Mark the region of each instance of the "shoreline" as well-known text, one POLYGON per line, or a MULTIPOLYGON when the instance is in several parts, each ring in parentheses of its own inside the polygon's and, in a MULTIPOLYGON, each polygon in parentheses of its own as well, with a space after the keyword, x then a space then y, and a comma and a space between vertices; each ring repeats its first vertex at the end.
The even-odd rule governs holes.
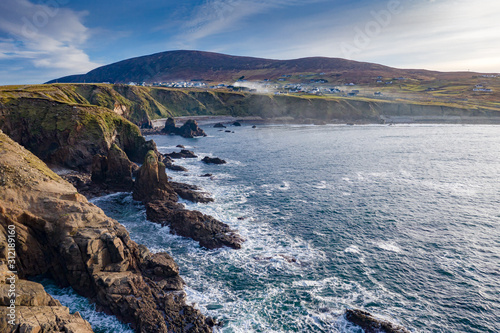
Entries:
MULTIPOLYGON (((302 119, 298 119, 291 117, 283 117, 265 118, 253 116, 244 117, 222 116, 186 116, 174 117, 177 124, 182 126, 188 119, 195 120, 201 126, 213 125, 219 123, 226 125, 236 122, 251 124, 272 125, 298 124, 309 125, 385 125, 408 124, 433 124, 437 125, 441 124, 446 125, 454 124, 459 125, 500 125, 500 117, 466 116, 386 116, 382 115, 378 120, 368 121, 370 120, 344 120, 338 119, 330 120, 312 119, 308 118, 302 119)), ((162 118, 160 119, 152 120, 153 129, 162 128, 168 118, 162 118)))

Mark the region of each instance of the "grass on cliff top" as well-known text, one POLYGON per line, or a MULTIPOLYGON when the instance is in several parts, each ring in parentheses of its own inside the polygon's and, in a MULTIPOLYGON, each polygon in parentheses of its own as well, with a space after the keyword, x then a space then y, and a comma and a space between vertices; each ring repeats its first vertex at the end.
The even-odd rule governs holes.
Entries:
MULTIPOLYGON (((48 178, 60 182, 64 180, 51 170, 46 164, 33 154, 17 143, 11 139, 5 134, 0 130, 0 155, 2 152, 2 150, 11 152, 15 158, 21 157, 30 167, 37 170, 41 173, 48 178)), ((4 166, 3 170, 4 169, 8 168, 9 164, 16 165, 16 163, 12 161, 7 160, 7 156, 3 154, 1 162, 4 166)), ((14 174, 19 173, 19 170, 10 168, 11 169, 9 173, 13 173, 14 174)), ((30 184, 34 179, 29 179, 24 183, 30 184)), ((15 180, 19 182, 19 179, 15 180)), ((13 184, 16 185, 21 185, 19 184, 13 184)))
MULTIPOLYGON (((172 116, 207 115, 257 115, 260 110, 248 110, 248 101, 253 99, 253 94, 242 92, 234 92, 226 90, 210 90, 198 88, 185 89, 181 88, 148 87, 91 83, 93 84, 63 84, 0 86, 0 102, 4 103, 20 97, 31 98, 39 98, 77 106, 89 106, 94 105, 106 108, 110 111, 114 110, 115 103, 125 106, 128 110, 124 117, 136 123, 141 123, 148 119, 157 119, 172 116)), ((294 99, 306 100, 345 101, 357 101, 381 104, 388 103, 400 103, 427 106, 437 106, 467 109, 476 109, 481 108, 492 111, 500 111, 499 99, 495 99, 495 95, 485 95, 471 94, 473 87, 472 83, 478 80, 472 80, 465 82, 425 82, 409 80, 391 85, 378 86, 372 85, 359 87, 367 91, 362 95, 345 97, 336 95, 287 95, 275 96, 271 94, 261 95, 271 99, 283 98, 290 99, 288 103, 294 99), (369 97, 372 91, 383 91, 384 98, 369 97), (426 90, 432 86, 437 90, 433 91, 426 90)), ((500 80, 491 80, 489 86, 500 89, 500 80)))

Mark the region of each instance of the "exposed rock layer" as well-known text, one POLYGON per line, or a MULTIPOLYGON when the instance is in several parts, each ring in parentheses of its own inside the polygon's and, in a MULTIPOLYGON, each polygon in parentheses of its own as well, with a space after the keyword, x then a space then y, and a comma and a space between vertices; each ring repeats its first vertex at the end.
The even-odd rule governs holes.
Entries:
MULTIPOLYGON (((72 286, 79 294, 92 298, 101 309, 114 314, 125 322, 131 323, 137 332, 149 333, 156 332, 211 332, 211 328, 203 314, 184 303, 183 282, 179 275, 177 266, 169 255, 162 253, 152 254, 144 247, 133 242, 125 228, 105 215, 101 209, 87 202, 86 198, 76 192, 75 188, 52 172, 43 162, 0 132, 0 212, 0 235, 5 237, 8 225, 14 225, 17 233, 16 254, 16 266, 20 278, 48 273, 60 286, 72 286)), ((4 259, 6 254, 3 246, 0 254, 4 259)))

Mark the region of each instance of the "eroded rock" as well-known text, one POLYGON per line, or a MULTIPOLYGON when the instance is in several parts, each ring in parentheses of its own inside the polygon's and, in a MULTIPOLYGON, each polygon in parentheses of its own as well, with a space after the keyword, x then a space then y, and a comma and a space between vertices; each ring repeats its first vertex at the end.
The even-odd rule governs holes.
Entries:
MULTIPOLYGON (((71 185, 52 172, 43 162, 0 132, 0 167, 3 184, 0 188, 0 237, 4 243, 7 228, 14 225, 16 232, 16 268, 21 279, 47 273, 61 286, 71 286, 77 292, 95 301, 98 308, 115 315, 121 320, 132 325, 136 332, 146 333, 157 332, 183 332, 188 330, 194 332, 212 332, 209 322, 198 310, 186 305, 181 279, 176 266, 167 254, 151 254, 145 247, 141 247, 131 240, 127 230, 116 221, 106 216, 101 209, 92 204, 71 185)), ((27 292, 25 297, 20 298, 25 304, 47 303, 40 289, 32 288, 33 292, 27 292)), ((29 315, 30 309, 19 319, 24 328, 20 332, 35 332, 39 331, 32 318, 41 319, 29 315)), ((138 175, 144 179, 164 180, 165 175, 144 167, 138 175)), ((66 332, 76 332, 80 324, 68 323, 66 332)), ((0 247, 0 260, 5 259, 6 247, 0 247)), ((163 197, 163 187, 159 187, 158 197, 163 197)), ((42 319, 43 323, 48 325, 53 321, 42 319)), ((56 328, 46 331, 64 331, 64 329, 56 328)), ((66 319, 55 321, 62 325, 66 319)), ((53 318, 64 318, 60 313, 53 318)), ((172 191, 167 196, 177 194, 172 191)))

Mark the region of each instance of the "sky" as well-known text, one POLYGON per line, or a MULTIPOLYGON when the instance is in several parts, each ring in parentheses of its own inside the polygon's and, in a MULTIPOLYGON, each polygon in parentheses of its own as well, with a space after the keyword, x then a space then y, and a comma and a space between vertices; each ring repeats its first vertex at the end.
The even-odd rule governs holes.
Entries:
POLYGON ((278 59, 291 59, 315 56, 335 57, 381 64, 399 68, 417 68, 445 71, 472 71, 490 73, 500 73, 500 1, 494 0, 473 1, 466 0, 198 0, 8 0, 0 0, 0 85, 41 83, 66 75, 85 73, 97 67, 133 57, 173 50, 200 50, 236 55, 278 59))

